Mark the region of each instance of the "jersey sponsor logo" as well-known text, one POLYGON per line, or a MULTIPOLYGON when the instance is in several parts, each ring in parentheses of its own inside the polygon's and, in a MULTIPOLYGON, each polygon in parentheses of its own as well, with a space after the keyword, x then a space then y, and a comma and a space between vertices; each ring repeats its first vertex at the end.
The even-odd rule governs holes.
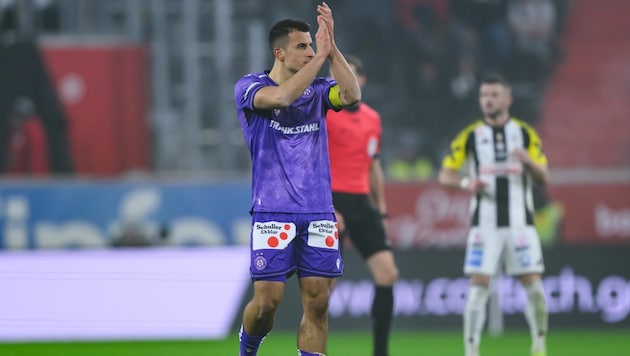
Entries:
POLYGON ((320 127, 318 122, 307 124, 295 126, 282 126, 278 121, 270 120, 269 126, 274 129, 280 131, 284 134, 289 134, 287 135, 305 133, 319 131, 320 127))
POLYGON ((492 175, 499 176, 518 175, 522 174, 523 170, 522 163, 515 161, 507 161, 503 162, 497 162, 493 164, 484 164, 480 165, 479 170, 479 175, 492 175))
POLYGON ((308 233, 308 240, 307 242, 308 246, 315 247, 333 249, 338 249, 339 245, 339 239, 337 225, 335 222, 328 220, 322 220, 320 221, 313 221, 309 224, 308 233))
POLYGON ((252 250, 272 249, 281 250, 287 247, 290 242, 296 237, 296 229, 295 224, 282 222, 271 221, 269 222, 256 222, 253 227, 252 236, 252 250))

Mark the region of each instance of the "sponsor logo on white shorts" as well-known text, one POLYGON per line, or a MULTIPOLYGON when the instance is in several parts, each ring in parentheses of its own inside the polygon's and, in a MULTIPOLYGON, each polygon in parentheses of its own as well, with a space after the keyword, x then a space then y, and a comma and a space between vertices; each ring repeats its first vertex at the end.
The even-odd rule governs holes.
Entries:
POLYGON ((334 221, 324 220, 320 221, 313 221, 309 224, 308 233, 308 246, 315 247, 333 249, 339 249, 339 241, 337 225, 334 221))
POLYGON ((252 236, 252 250, 271 249, 285 249, 288 245, 296 236, 296 228, 294 223, 270 221, 271 222, 256 222, 253 227, 252 236))

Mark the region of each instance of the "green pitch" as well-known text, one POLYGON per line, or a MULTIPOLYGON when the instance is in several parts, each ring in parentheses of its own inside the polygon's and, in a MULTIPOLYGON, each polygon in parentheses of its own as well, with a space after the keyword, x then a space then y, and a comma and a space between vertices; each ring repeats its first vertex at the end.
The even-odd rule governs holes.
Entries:
MULTIPOLYGON (((7 356, 195 356, 238 356, 237 335, 232 335, 228 339, 217 341, 163 341, 141 342, 47 343, 12 343, 0 344, 0 356, 7 356)), ((579 331, 553 331, 548 340, 548 356, 630 356, 630 330, 581 330, 579 331)), ((394 331, 391 342, 391 356, 462 356, 461 333, 454 331, 437 332, 433 331, 419 330, 415 331, 394 331)), ((483 356, 528 356, 529 337, 526 331, 510 331, 498 337, 483 336, 481 351, 483 356)), ((333 331, 329 338, 329 356, 370 356, 371 342, 368 332, 345 332, 333 331)), ((258 356, 296 356, 294 333, 279 332, 270 334, 261 347, 258 356)))

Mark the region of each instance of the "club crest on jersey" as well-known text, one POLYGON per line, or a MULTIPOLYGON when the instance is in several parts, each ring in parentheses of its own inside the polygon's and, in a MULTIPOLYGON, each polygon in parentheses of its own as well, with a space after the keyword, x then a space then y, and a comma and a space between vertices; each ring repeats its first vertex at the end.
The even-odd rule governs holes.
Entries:
POLYGON ((256 222, 253 227, 252 232, 252 247, 253 251, 267 249, 276 249, 278 250, 285 249, 288 245, 296 236, 296 229, 295 224, 283 222, 270 221, 268 222, 256 222))
POLYGON ((280 109, 276 109, 278 108, 274 109, 273 108, 273 112, 275 116, 278 116, 280 113, 280 109))
POLYGON ((311 87, 307 87, 303 93, 302 96, 309 97, 313 95, 313 89, 311 87))

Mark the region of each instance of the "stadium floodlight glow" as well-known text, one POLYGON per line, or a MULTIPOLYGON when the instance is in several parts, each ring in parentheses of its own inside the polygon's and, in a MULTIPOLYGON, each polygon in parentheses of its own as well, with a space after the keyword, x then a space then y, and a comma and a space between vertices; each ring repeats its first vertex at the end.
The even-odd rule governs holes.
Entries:
POLYGON ((0 341, 38 340, 163 339, 209 339, 226 337, 229 333, 249 284, 249 247, 221 247, 217 248, 196 248, 160 249, 156 248, 78 251, 36 251, 0 253, 0 284, 3 290, 0 311, 0 341))

